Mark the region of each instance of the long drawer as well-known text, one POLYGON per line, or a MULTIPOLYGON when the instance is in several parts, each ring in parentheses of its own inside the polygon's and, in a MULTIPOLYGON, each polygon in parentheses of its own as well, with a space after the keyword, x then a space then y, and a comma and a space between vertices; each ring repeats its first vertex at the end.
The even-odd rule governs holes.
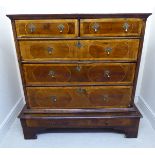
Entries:
POLYGON ((68 84, 72 85, 73 84, 77 85, 80 84, 110 84, 116 85, 123 84, 132 84, 134 77, 135 70, 136 64, 134 63, 88 63, 86 64, 23 64, 24 75, 25 79, 26 85, 45 85, 68 84))
POLYGON ((26 87, 28 99, 28 104, 30 108, 50 108, 52 109, 57 108, 62 108, 60 109, 67 108, 106 108, 104 107, 111 108, 128 107, 130 103, 131 97, 132 87, 128 86, 110 86, 104 87, 106 86, 97 86, 91 87, 92 86, 88 87, 26 87))
POLYGON ((137 55, 139 47, 139 40, 137 39, 111 39, 109 40, 86 40, 72 41, 70 40, 66 41, 61 40, 61 41, 54 40, 56 41, 21 41, 19 42, 22 59, 23 60, 39 60, 43 61, 50 60, 137 60, 137 55))

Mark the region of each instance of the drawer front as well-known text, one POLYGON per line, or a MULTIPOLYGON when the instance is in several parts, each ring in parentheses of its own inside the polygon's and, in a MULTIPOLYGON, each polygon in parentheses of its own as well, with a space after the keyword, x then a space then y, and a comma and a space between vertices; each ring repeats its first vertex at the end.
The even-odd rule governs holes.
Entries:
POLYGON ((23 60, 44 60, 42 61, 49 60, 71 60, 75 58, 76 57, 76 53, 79 53, 75 51, 79 50, 78 49, 76 46, 76 41, 21 41, 19 42, 21 54, 23 60))
POLYGON ((107 107, 108 108, 113 107, 111 108, 118 107, 128 107, 130 103, 131 97, 132 87, 126 86, 111 86, 103 87, 99 86, 95 86, 93 87, 29 87, 25 89, 27 89, 28 101, 30 108, 62 108, 60 109, 67 108, 103 108, 107 107))
POLYGON ((72 19, 69 19, 65 20, 16 20, 15 22, 17 34, 18 37, 76 37, 78 33, 77 22, 77 20, 72 19))
POLYGON ((140 36, 142 32, 143 21, 142 19, 132 18, 113 18, 109 19, 82 19, 80 25, 81 27, 80 32, 81 36, 89 36, 93 37, 98 36, 140 36))
POLYGON ((132 84, 134 76, 135 68, 135 64, 133 63, 104 63, 106 64, 100 63, 94 63, 90 64, 24 64, 23 67, 25 76, 25 80, 27 85, 41 85, 70 84, 99 84, 115 84, 113 85, 120 84, 132 84))
POLYGON ((113 39, 109 40, 90 40, 70 41, 21 41, 19 42, 21 54, 23 60, 40 60, 44 61, 49 60, 136 60, 139 46, 139 40, 137 39, 120 39, 116 40, 113 39))
POLYGON ((70 118, 67 117, 62 119, 58 118, 49 119, 45 117, 43 118, 45 119, 26 119, 26 125, 29 127, 41 127, 48 128, 46 127, 53 128, 89 128, 87 127, 94 128, 112 127, 121 126, 125 126, 125 127, 129 126, 134 126, 136 121, 137 121, 136 119, 126 118, 118 118, 120 117, 112 118, 84 118, 85 116, 85 114, 83 118, 78 118, 74 117, 70 118))

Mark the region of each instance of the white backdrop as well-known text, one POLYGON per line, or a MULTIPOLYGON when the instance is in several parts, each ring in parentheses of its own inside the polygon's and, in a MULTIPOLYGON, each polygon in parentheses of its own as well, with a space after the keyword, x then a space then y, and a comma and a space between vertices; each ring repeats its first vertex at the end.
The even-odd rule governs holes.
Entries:
MULTIPOLYGON (((0 0, 0 59, 0 126, 1 128, 8 115, 12 110, 23 95, 21 87, 21 82, 17 63, 16 59, 15 48, 13 40, 13 36, 12 34, 10 20, 6 16, 6 14, 31 14, 36 13, 34 14, 40 13, 39 14, 43 13, 47 14, 58 13, 121 13, 152 12, 155 5, 153 0, 84 0, 26 0, 25 1, 19 0, 0 0)), ((153 29, 150 30, 150 26, 152 21, 153 21, 151 16, 147 23, 146 36, 145 36, 143 52, 139 78, 138 83, 136 95, 139 95, 142 78, 143 72, 143 68, 144 66, 146 53, 148 46, 150 40, 150 36, 154 37, 152 33, 153 29)), ((149 44, 150 47, 155 43, 152 42, 152 45, 149 44)), ((146 81, 148 77, 145 76, 146 81)), ((145 86, 148 84, 144 82, 145 86)), ((142 93, 145 94, 145 92, 142 93)))

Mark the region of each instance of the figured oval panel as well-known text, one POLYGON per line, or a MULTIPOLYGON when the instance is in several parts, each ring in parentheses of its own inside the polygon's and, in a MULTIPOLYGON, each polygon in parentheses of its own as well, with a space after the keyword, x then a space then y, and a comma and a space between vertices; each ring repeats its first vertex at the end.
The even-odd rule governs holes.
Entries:
POLYGON ((66 59, 73 58, 75 45, 74 41, 67 41, 69 42, 63 41, 21 41, 19 42, 21 54, 23 60, 45 60, 66 59))
POLYGON ((118 82, 123 81, 124 77, 125 79, 126 73, 127 72, 122 65, 95 65, 97 66, 93 66, 89 69, 88 74, 90 81, 99 82, 103 82, 101 81, 108 82, 118 82))
POLYGON ((91 103, 96 103, 98 105, 108 107, 114 107, 121 106, 119 107, 123 106, 122 107, 126 106, 126 108, 129 104, 131 99, 131 89, 130 89, 126 87, 122 87, 121 89, 116 87, 109 87, 111 88, 107 87, 106 89, 106 87, 103 89, 96 89, 95 91, 91 91, 89 95, 89 99, 91 103))
POLYGON ((27 93, 29 102, 29 106, 32 108, 59 108, 67 106, 72 101, 72 97, 68 92, 63 89, 55 88, 40 88, 36 87, 38 88, 27 88, 27 93))
POLYGON ((89 52, 92 57, 97 58, 105 58, 103 57, 107 58, 106 57, 110 58, 112 57, 116 58, 129 57, 128 54, 129 56, 129 47, 127 43, 123 43, 119 45, 115 45, 106 43, 104 45, 98 44, 93 44, 89 46, 89 52))
POLYGON ((70 70, 67 67, 63 66, 56 66, 56 68, 53 64, 52 66, 50 65, 25 65, 25 69, 24 67, 26 74, 26 82, 30 84, 31 83, 37 83, 35 84, 43 83, 41 84, 45 83, 46 85, 46 83, 55 82, 64 82, 69 81, 69 80, 71 76, 70 70))
POLYGON ((34 45, 30 47, 30 51, 32 51, 31 54, 33 58, 39 57, 38 56, 42 58, 43 57, 48 58, 46 57, 50 58, 48 57, 56 58, 60 58, 67 57, 67 56, 69 53, 69 47, 66 45, 54 44, 56 45, 48 45, 42 44, 44 45, 34 45))

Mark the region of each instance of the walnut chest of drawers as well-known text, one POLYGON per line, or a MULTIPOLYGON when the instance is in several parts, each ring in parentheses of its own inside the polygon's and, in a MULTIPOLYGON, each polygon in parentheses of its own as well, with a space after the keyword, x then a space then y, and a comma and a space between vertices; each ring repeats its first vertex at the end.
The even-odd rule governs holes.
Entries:
POLYGON ((150 13, 141 13, 139 14, 63 14, 33 15, 6 15, 11 19, 16 47, 26 104, 19 116, 23 129, 25 139, 32 139, 37 138, 37 134, 48 129, 80 129, 85 128, 102 129, 106 128, 125 133, 126 137, 130 138, 137 137, 139 122, 141 115, 134 103, 134 99, 138 73, 140 63, 146 20, 150 13))

